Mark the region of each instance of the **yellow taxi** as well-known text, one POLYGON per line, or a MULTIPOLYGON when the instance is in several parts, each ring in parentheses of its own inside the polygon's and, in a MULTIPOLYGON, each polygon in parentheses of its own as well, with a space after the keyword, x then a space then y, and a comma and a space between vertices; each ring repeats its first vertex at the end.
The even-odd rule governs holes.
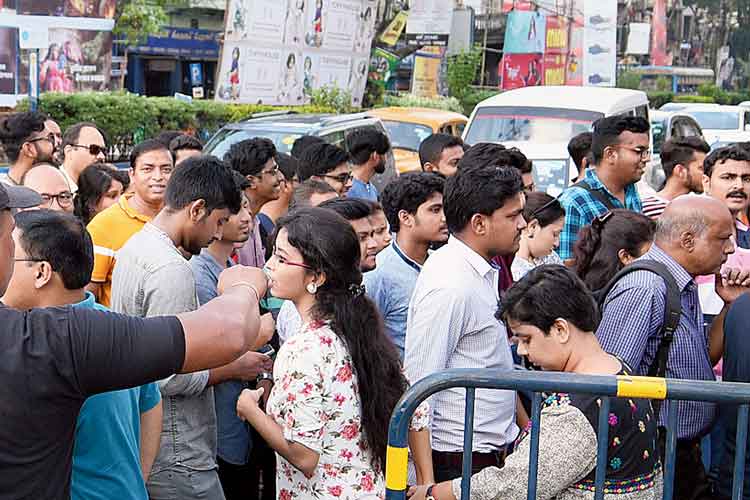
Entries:
POLYGON ((387 107, 369 110, 366 114, 379 117, 388 132, 391 142, 398 172, 402 173, 421 169, 418 152, 421 142, 433 133, 444 133, 460 137, 468 120, 466 116, 459 113, 429 108, 409 107, 387 107))

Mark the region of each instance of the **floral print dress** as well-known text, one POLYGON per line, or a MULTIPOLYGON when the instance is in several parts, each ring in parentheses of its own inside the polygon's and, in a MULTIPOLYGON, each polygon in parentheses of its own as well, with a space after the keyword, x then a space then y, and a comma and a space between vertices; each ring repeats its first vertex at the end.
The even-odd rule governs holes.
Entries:
MULTIPOLYGON (((361 407, 356 377, 347 348, 326 322, 314 322, 305 326, 282 346, 274 367, 274 385, 267 404, 268 413, 282 429, 286 439, 303 445, 319 454, 319 460, 313 476, 309 478, 278 454, 277 491, 279 500, 308 499, 384 499, 385 485, 382 471, 372 469, 371 452, 367 448, 361 426, 361 407)), ((427 408, 423 405, 415 413, 412 423, 412 430, 423 430, 428 424, 427 408)))

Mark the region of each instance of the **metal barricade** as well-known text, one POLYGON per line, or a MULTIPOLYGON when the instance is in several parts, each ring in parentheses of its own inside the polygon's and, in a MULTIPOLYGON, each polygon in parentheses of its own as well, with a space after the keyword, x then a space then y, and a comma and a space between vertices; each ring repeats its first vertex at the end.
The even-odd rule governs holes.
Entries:
POLYGON ((663 466, 663 500, 673 500, 677 418, 676 400, 702 401, 738 405, 736 439, 737 443, 732 488, 732 500, 742 500, 745 457, 745 443, 747 439, 750 404, 750 384, 724 382, 692 381, 634 376, 591 376, 566 373, 521 371, 505 372, 477 369, 452 369, 426 377, 410 387, 395 408, 390 422, 386 466, 386 500, 402 500, 406 498, 408 450, 407 446, 409 423, 414 412, 420 403, 437 392, 456 387, 466 387, 461 495, 461 500, 468 500, 471 482, 475 389, 492 389, 521 390, 533 392, 531 417, 530 452, 527 499, 536 500, 538 456, 542 392, 557 392, 602 395, 599 413, 598 446, 595 479, 595 500, 603 500, 607 461, 610 397, 666 400, 662 407, 668 414, 665 459, 663 466))

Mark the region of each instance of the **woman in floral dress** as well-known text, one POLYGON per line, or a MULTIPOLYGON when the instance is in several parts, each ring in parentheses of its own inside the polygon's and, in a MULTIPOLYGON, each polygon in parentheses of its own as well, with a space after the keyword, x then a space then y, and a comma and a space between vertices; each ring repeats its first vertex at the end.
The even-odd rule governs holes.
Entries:
MULTIPOLYGON (((518 353, 543 370, 560 371, 589 375, 630 375, 630 369, 619 359, 603 351, 594 334, 599 318, 597 305, 585 285, 573 272, 560 265, 544 265, 535 268, 507 291, 502 306, 503 316, 518 345, 518 353)), ((537 486, 537 498, 541 500, 593 500, 598 442, 598 416, 601 396, 554 393, 547 396, 541 410, 537 486)), ((662 498, 662 474, 656 442, 657 423, 649 400, 639 399, 611 398, 608 419, 608 443, 606 475, 604 487, 606 500, 656 500, 662 498)), ((503 468, 489 467, 472 476, 470 500, 523 500, 527 498, 530 443, 526 432, 517 441, 515 451, 506 460, 503 468)), ((411 500, 455 500, 461 496, 461 478, 451 481, 411 489, 411 500)))
MULTIPOLYGON (((349 223, 330 210, 312 208, 295 212, 279 221, 274 253, 267 266, 270 278, 269 288, 276 297, 291 300, 299 311, 305 326, 282 346, 274 367, 274 385, 267 402, 267 415, 257 406, 263 390, 244 390, 238 401, 238 414, 252 425, 278 454, 277 489, 279 499, 383 499, 385 492, 383 471, 385 460, 388 424, 393 409, 407 387, 395 348, 383 331, 376 307, 364 294, 359 267, 359 241, 349 223)), ((420 465, 430 453, 426 411, 422 407, 414 416, 410 444, 416 444, 415 457, 420 465)), ((422 480, 432 481, 431 460, 418 471, 422 480)))

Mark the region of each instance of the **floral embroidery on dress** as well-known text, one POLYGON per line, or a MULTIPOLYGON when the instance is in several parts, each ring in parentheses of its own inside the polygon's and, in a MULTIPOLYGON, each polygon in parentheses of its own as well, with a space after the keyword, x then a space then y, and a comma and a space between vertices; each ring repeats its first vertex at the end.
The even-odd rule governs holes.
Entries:
MULTIPOLYGON (((268 399, 268 414, 281 426, 286 439, 301 444, 318 453, 320 457, 313 476, 309 478, 278 454, 277 487, 279 500, 324 499, 382 499, 385 495, 383 471, 373 469, 371 455, 364 438, 361 422, 361 405, 356 378, 346 346, 326 322, 312 322, 290 339, 281 347, 274 369, 274 386, 268 399)), ((411 427, 417 431, 428 426, 429 409, 424 403, 415 411, 411 427)))

